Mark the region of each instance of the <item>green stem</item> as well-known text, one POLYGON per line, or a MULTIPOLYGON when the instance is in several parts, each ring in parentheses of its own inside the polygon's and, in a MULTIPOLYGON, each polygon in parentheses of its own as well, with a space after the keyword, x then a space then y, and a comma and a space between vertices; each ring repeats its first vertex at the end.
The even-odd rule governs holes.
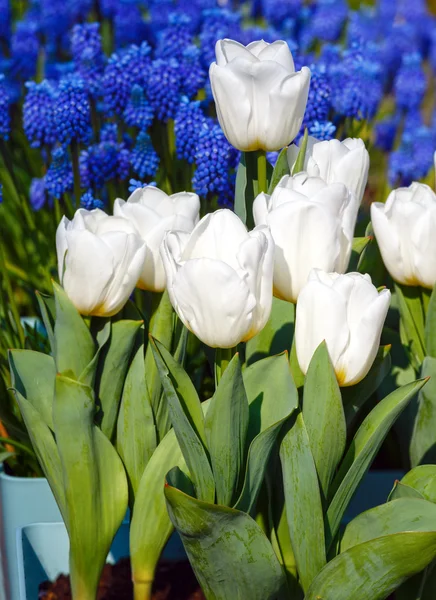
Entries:
POLYGON ((134 600, 150 600, 152 596, 152 588, 153 580, 148 581, 142 581, 138 582, 134 581, 133 583, 134 587, 134 600))
POLYGON ((0 243, 0 270, 3 274, 3 278, 7 295, 9 299, 9 307, 13 317, 17 331, 21 347, 24 348, 25 340, 25 336, 23 327, 21 323, 18 307, 15 298, 10 279, 9 274, 6 267, 5 260, 5 256, 3 247, 0 243))
POLYGON ((257 169, 258 189, 258 193, 262 192, 266 193, 268 189, 267 175, 267 171, 266 152, 260 149, 257 153, 257 169))
POLYGON ((304 134, 299 153, 293 169, 292 171, 292 175, 295 175, 300 172, 304 170, 305 160, 307 148, 308 138, 308 130, 306 127, 304 134))
POLYGON ((77 140, 72 140, 71 144, 72 164, 73 168, 75 205, 76 210, 79 207, 81 195, 80 168, 79 170, 79 146, 77 140))
POLYGON ((236 352, 236 347, 231 348, 217 348, 215 358, 215 381, 216 387, 233 357, 236 352))

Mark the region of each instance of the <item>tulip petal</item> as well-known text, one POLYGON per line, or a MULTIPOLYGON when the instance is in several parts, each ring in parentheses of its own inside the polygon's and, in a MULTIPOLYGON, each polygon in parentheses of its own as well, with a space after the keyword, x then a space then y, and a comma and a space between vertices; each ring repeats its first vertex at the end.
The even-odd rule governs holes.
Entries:
POLYGON ((413 247, 414 264, 414 268, 417 278, 421 285, 427 288, 432 289, 436 282, 436 262, 433 257, 436 257, 436 201, 431 208, 425 209, 415 223, 412 223, 410 234, 413 247))
POLYGON ((343 374, 339 385, 345 386, 354 385, 363 379, 368 373, 375 359, 379 348, 382 329, 388 310, 391 296, 390 291, 386 289, 382 290, 360 314, 360 320, 357 312, 365 307, 363 297, 365 293, 369 302, 369 292, 364 290, 362 285, 353 295, 349 302, 349 307, 358 301, 358 305, 353 307, 353 317, 355 321, 350 331, 350 341, 348 347, 337 364, 338 371, 343 374))
POLYGON ((349 331, 346 320, 347 312, 347 305, 344 297, 340 294, 330 285, 326 285, 320 281, 310 280, 303 288, 300 293, 296 309, 296 320, 295 337, 298 362, 302 372, 306 374, 312 357, 321 342, 325 340, 332 363, 336 371, 336 364, 347 347, 349 342, 349 331))
POLYGON ((284 40, 277 40, 270 44, 266 44, 261 50, 259 42, 253 42, 246 47, 262 61, 268 60, 276 62, 280 64, 290 73, 296 72, 293 58, 288 45, 284 40))
POLYGON ((268 207, 270 196, 262 192, 255 199, 253 203, 253 214, 254 222, 256 226, 263 225, 267 225, 268 207))
POLYGON ((94 234, 86 230, 72 230, 67 232, 66 238, 68 247, 65 260, 65 271, 63 279, 63 286, 68 296, 80 313, 84 315, 90 315, 104 303, 114 272, 114 265, 105 243, 94 234))
POLYGON ((66 234, 68 226, 70 222, 67 217, 63 216, 57 228, 56 233, 56 246, 58 266, 58 275, 60 283, 62 284, 64 271, 64 264, 65 254, 67 250, 68 246, 66 238, 66 234))
POLYGON ((211 347, 229 348, 236 346, 246 333, 250 331, 256 301, 246 284, 229 265, 221 261, 207 258, 200 258, 188 261, 177 273, 173 283, 173 292, 177 300, 177 309, 179 316, 184 323, 198 338, 211 347))
POLYGON ((226 39, 218 41, 215 48, 217 60, 217 64, 221 66, 239 58, 251 62, 258 62, 257 57, 246 47, 242 44, 234 40, 226 39))
POLYGON ((407 284, 408 278, 413 278, 413 273, 409 272, 405 275, 399 236, 395 228, 385 213, 385 204, 374 202, 371 205, 371 221, 375 236, 385 265, 393 279, 398 282, 407 284))

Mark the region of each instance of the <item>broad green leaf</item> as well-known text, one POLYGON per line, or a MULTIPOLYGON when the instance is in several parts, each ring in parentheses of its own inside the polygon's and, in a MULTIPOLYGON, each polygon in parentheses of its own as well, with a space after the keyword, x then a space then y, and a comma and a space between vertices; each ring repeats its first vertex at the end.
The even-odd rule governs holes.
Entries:
POLYGON ((211 400, 205 422, 205 430, 216 487, 217 503, 223 505, 230 506, 238 491, 238 487, 243 475, 245 456, 245 442, 248 428, 249 412, 248 403, 243 381, 241 366, 238 353, 231 361, 222 376, 214 395, 211 400))
POLYGON ((36 455, 39 463, 50 486, 64 520, 67 518, 63 480, 63 473, 60 459, 53 433, 36 407, 22 395, 19 391, 15 390, 15 396, 36 455))
POLYGON ((283 571, 270 543, 256 522, 247 514, 230 508, 199 501, 168 485, 164 488, 170 518, 181 536, 184 546, 202 589, 208 600, 265 600, 276 600, 286 589, 286 581, 283 571))
POLYGON ((352 440, 350 447, 329 490, 331 500, 326 517, 326 525, 328 529, 328 547, 336 534, 345 511, 360 482, 369 468, 387 433, 395 421, 413 397, 426 382, 426 380, 417 380, 394 391, 381 401, 370 413, 365 419, 352 440))
MULTIPOLYGON (((176 437, 174 430, 170 430, 160 443, 146 466, 137 491, 130 528, 130 551, 132 570, 132 578, 137 589, 151 590, 155 569, 162 551, 172 531, 173 527, 168 515, 164 493, 164 487, 166 475, 173 467, 177 466, 181 469, 186 469, 186 465, 176 437)), ((144 593, 143 598, 147 597, 144 593)))
POLYGON ((99 322, 103 327, 97 332, 96 337, 98 348, 93 358, 81 374, 79 378, 79 381, 93 388, 95 381, 97 368, 102 351, 111 336, 111 323, 110 319, 103 319, 99 318, 99 322))
MULTIPOLYGON (((436 285, 432 291, 428 304, 425 316, 425 342, 426 354, 431 357, 436 358, 436 289, 436 285)), ((423 290, 423 294, 428 294, 430 290, 423 290)))
POLYGON ((56 371, 55 363, 52 357, 41 353, 29 350, 11 350, 9 353, 9 362, 11 373, 12 385, 38 412, 45 424, 53 430, 53 424, 52 413, 56 371))
POLYGON ((92 597, 96 592, 101 572, 106 560, 113 538, 123 519, 127 508, 128 492, 126 476, 121 460, 112 445, 106 437, 94 424, 94 399, 91 387, 58 374, 56 382, 53 416, 57 444, 62 466, 66 508, 66 517, 65 521, 70 541, 70 569, 73 597, 92 597))
POLYGON ((410 457, 412 468, 422 463, 436 463, 436 358, 426 356, 422 364, 421 375, 422 378, 428 377, 430 378, 427 384, 420 392, 418 397, 417 408, 410 445, 410 457))
POLYGON ((292 343, 294 328, 295 308, 293 304, 273 297, 272 310, 268 321, 264 328, 246 344, 246 363, 249 365, 263 358, 286 351, 290 352, 292 343))
MULTIPOLYGON (((166 291, 162 294, 152 293, 152 312, 150 320, 148 333, 161 342, 166 348, 171 349, 172 345, 175 314, 169 298, 168 292, 166 291)), ((161 381, 155 361, 152 349, 150 343, 146 349, 145 360, 146 381, 149 391, 149 395, 154 414, 158 416, 161 401, 165 401, 162 391, 162 386, 161 381)), ((162 439, 166 432, 164 427, 160 426, 160 419, 157 419, 157 427, 159 434, 159 439, 162 439)))
POLYGON ((272 356, 259 361, 246 369, 243 374, 245 387, 249 403, 249 425, 247 441, 249 446, 245 478, 241 494, 235 506, 236 509, 250 513, 255 504, 259 490, 263 480, 271 451, 285 421, 298 406, 298 394, 290 372, 286 353, 278 356, 272 356))
POLYGON ((278 156, 274 167, 268 190, 268 194, 271 195, 279 182, 283 176, 290 174, 290 171, 287 156, 287 152, 288 148, 286 147, 281 150, 278 156))
POLYGON ((409 497, 396 499, 366 511, 355 518, 346 527, 340 543, 341 553, 352 547, 366 542, 372 539, 405 531, 419 531, 436 532, 436 505, 423 499, 409 497))
POLYGON ((424 319, 420 288, 396 284, 395 289, 398 301, 398 305, 400 313, 402 329, 400 329, 400 333, 404 333, 402 336, 402 342, 407 347, 413 361, 415 368, 418 370, 424 359, 426 353, 425 349, 424 332, 424 319))
POLYGON ((303 416, 313 457, 324 497, 327 497, 328 488, 340 460, 345 450, 347 432, 341 394, 334 370, 328 354, 326 343, 322 342, 313 355, 306 375, 303 400, 303 416))
POLYGON ((125 466, 131 488, 135 497, 145 468, 157 446, 156 431, 151 404, 145 379, 144 356, 144 345, 140 343, 125 380, 117 425, 116 446, 125 466))
POLYGON ((142 321, 121 320, 113 323, 109 341, 104 347, 100 357, 97 372, 96 389, 101 411, 99 415, 100 429, 111 440, 115 431, 122 391, 135 339, 142 325, 142 321))
POLYGON ((305 593, 313 580, 326 563, 325 542, 323 514, 320 491, 315 463, 311 451, 309 438, 304 422, 302 413, 299 412, 282 441, 280 449, 280 455, 282 466, 287 517, 289 530, 301 584, 305 593))
POLYGON ((391 365, 390 350, 391 346, 387 345, 380 347, 376 357, 370 370, 366 377, 360 382, 353 386, 342 388, 342 396, 346 421, 348 426, 350 426, 359 412, 366 402, 379 387, 385 378, 390 373, 391 365))
POLYGON ((94 341, 90 332, 85 322, 67 296, 63 289, 57 284, 53 282, 56 311, 56 319, 54 329, 54 338, 55 344, 54 355, 56 364, 57 372, 61 373, 66 372, 72 372, 77 380, 93 358, 96 350, 94 341))
POLYGON ((419 491, 408 485, 403 484, 399 481, 395 481, 394 487, 389 495, 388 500, 389 501, 395 500, 403 498, 414 498, 425 499, 423 495, 419 491))
POLYGON ((409 577, 421 571, 436 557, 436 532, 403 532, 377 538, 351 548, 330 561, 313 582, 304 600, 383 600, 409 577))
POLYGON ((436 465, 422 465, 414 468, 407 473, 406 474, 401 481, 402 484, 409 486, 418 491, 429 501, 436 503, 436 465))
POLYGON ((215 485, 212 471, 207 454, 206 447, 204 420, 199 398, 193 385, 187 374, 160 342, 151 338, 150 343, 152 347, 168 405, 172 423, 187 465, 192 476, 198 498, 213 502, 215 497, 215 485))

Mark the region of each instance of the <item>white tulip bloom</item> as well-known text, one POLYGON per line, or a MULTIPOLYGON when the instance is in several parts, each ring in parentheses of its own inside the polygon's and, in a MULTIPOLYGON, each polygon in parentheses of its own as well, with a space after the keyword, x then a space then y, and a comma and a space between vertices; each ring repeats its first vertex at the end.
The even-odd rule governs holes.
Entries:
POLYGON ((392 191, 385 203, 371 203, 371 217, 373 230, 385 265, 393 279, 399 283, 411 286, 421 286, 432 289, 436 282, 436 195, 429 186, 415 182, 407 188, 402 188, 392 191))
POLYGON ((307 283, 301 291, 296 308, 296 325, 295 334, 297 358, 302 372, 306 374, 313 355, 321 342, 325 340, 330 357, 340 386, 348 386, 356 384, 368 374, 378 351, 382 329, 389 306, 391 294, 386 288, 378 292, 368 274, 351 273, 343 275, 335 273, 328 273, 315 269, 310 275, 307 283))
MULTIPOLYGON (((304 169, 309 175, 321 177, 328 183, 341 182, 347 187, 353 196, 344 216, 344 222, 349 235, 353 236, 359 208, 363 197, 367 182, 369 169, 369 154, 363 141, 358 138, 348 138, 341 142, 335 139, 327 141, 319 141, 309 136, 304 169)), ((292 173, 300 148, 293 144, 289 148, 287 153, 289 166, 292 173)))
POLYGON ((253 213, 255 225, 268 225, 275 243, 274 280, 274 296, 295 303, 302 288, 305 284, 311 270, 315 268, 331 271, 346 272, 352 248, 352 237, 343 224, 344 215, 350 201, 350 194, 345 185, 338 183, 327 184, 324 180, 318 177, 309 177, 307 173, 302 172, 294 176, 284 176, 274 190, 271 196, 261 193, 253 202, 253 213))
POLYGON ((198 223, 191 234, 174 231, 166 233, 161 248, 161 253, 167 277, 167 288, 172 305, 182 321, 198 338, 211 347, 224 348, 234 347, 241 341, 246 341, 255 335, 265 326, 271 312, 274 245, 267 227, 260 227, 249 233, 240 219, 231 210, 223 209, 207 215, 198 223))
POLYGON ((228 140, 233 146, 242 151, 264 150, 269 151, 278 150, 289 144, 296 136, 300 130, 307 102, 310 80, 310 71, 306 66, 296 73, 292 55, 286 41, 276 41, 270 44, 263 41, 257 41, 244 46, 236 41, 225 39, 216 42, 216 61, 210 65, 210 78, 219 122, 228 140))
POLYGON ((124 218, 109 216, 99 208, 91 211, 79 209, 70 222, 64 215, 57 229, 56 238, 59 278, 69 298, 82 315, 111 316, 115 314, 124 306, 135 287, 143 267, 146 254, 146 247, 133 225, 124 218))
POLYGON ((165 232, 171 230, 178 230, 188 232, 192 231, 199 218, 200 202, 198 195, 193 193, 181 192, 169 196, 158 188, 152 186, 148 186, 134 191, 127 201, 116 199, 114 205, 114 215, 124 217, 133 223, 148 248, 143 268, 138 284, 139 288, 155 292, 162 292, 166 286, 166 280, 165 273, 160 255, 160 248, 165 232))

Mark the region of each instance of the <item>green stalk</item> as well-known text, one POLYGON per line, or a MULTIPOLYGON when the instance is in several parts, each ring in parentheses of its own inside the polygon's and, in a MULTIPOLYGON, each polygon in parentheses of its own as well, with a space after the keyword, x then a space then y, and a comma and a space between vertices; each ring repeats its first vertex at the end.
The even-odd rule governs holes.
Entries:
POLYGON ((148 581, 133 581, 134 589, 134 600, 150 600, 152 596, 152 589, 153 579, 148 581))
POLYGON ((236 347, 231 348, 217 348, 215 358, 215 381, 216 387, 233 357, 236 352, 236 347))
POLYGON ((6 437, 1 436, 0 438, 0 442, 11 446, 18 449, 27 454, 28 454, 33 457, 35 456, 34 452, 28 447, 25 445, 13 439, 6 437))
POLYGON ((306 127, 304 134, 302 142, 298 156, 291 174, 294 175, 304 170, 305 159, 306 155, 308 139, 308 130, 306 127))
POLYGON ((24 348, 25 340, 25 336, 23 327, 21 323, 20 318, 18 307, 15 298, 8 272, 6 266, 5 261, 5 257, 2 245, 0 243, 0 270, 2 273, 7 295, 9 299, 9 306, 16 326, 21 348, 24 348))
POLYGON ((71 147, 72 161, 74 182, 74 186, 75 206, 76 210, 79 207, 81 195, 81 184, 80 180, 79 159, 79 146, 77 140, 71 140, 71 147))
POLYGON ((258 190, 259 194, 263 192, 266 193, 268 189, 267 172, 266 152, 260 149, 257 153, 257 168, 258 190))

